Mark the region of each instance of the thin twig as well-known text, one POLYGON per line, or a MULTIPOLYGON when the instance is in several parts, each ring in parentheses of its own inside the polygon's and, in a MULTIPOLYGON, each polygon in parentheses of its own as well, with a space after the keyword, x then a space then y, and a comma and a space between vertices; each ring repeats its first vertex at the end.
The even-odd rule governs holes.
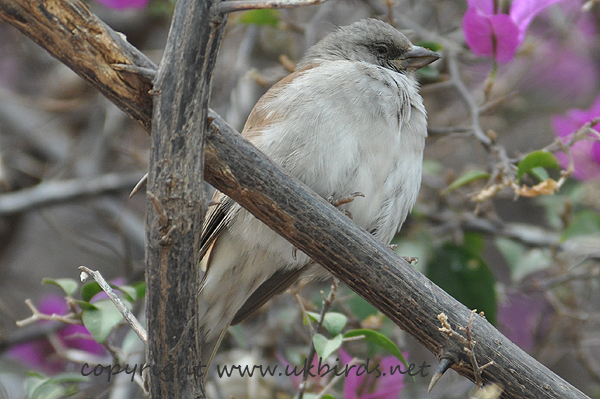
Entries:
POLYGON ((122 300, 114 291, 98 271, 93 271, 85 266, 80 266, 78 269, 82 271, 81 276, 81 281, 85 282, 90 275, 93 278, 107 294, 111 300, 137 335, 145 345, 147 341, 147 333, 143 326, 139 322, 133 313, 130 311, 122 300))
POLYGON ((428 127, 427 131, 429 135, 455 134, 456 133, 469 133, 473 132, 471 127, 461 126, 448 126, 446 127, 428 127))
POLYGON ((64 323, 71 324, 82 324, 81 320, 75 317, 75 313, 69 313, 65 315, 59 315, 54 313, 50 315, 45 314, 40 312, 35 306, 30 299, 26 299, 25 302, 32 312, 32 316, 22 320, 16 322, 17 326, 21 327, 30 324, 39 320, 45 320, 60 321, 64 323))
POLYGON ((244 11, 255 9, 268 9, 291 8, 321 4, 328 0, 245 0, 231 1, 221 1, 216 7, 216 12, 219 14, 224 14, 233 12, 244 11))
MULTIPOLYGON (((337 291, 338 286, 338 282, 336 278, 333 278, 331 289, 329 294, 326 298, 323 292, 321 292, 323 299, 323 304, 317 326, 311 332, 311 338, 317 333, 318 333, 321 328, 326 314, 331 307, 335 298, 337 291)), ((306 388, 309 373, 303 373, 303 379, 299 387, 298 399, 302 399, 306 388)), ((307 358, 307 365, 312 364, 313 358, 316 354, 316 350, 314 345, 314 341, 311 339, 309 354, 307 358)))
POLYGON ((293 295, 293 296, 299 307, 301 311, 304 320, 306 320, 311 336, 314 335, 314 328, 311 321, 303 302, 302 303, 302 298, 298 292, 294 290, 293 295))
POLYGON ((460 73, 458 63, 458 54, 455 52, 449 52, 447 59, 450 75, 455 87, 462 98, 468 106, 471 118, 471 126, 473 133, 478 140, 489 150, 492 145, 492 141, 484 132, 480 123, 480 115, 479 108, 460 76, 460 73))

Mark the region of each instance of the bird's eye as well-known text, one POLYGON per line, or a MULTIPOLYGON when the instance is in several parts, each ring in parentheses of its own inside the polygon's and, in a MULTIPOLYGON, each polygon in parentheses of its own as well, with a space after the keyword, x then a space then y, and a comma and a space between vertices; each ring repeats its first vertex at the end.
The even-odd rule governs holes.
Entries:
POLYGON ((375 48, 376 52, 380 55, 384 55, 388 53, 388 49, 387 45, 381 44, 379 44, 375 46, 375 48))

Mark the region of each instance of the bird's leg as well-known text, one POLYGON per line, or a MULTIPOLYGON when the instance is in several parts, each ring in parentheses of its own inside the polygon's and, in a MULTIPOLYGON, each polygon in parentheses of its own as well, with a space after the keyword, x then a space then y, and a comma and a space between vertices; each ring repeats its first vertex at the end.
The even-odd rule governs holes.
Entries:
MULTIPOLYGON (((329 196, 327 199, 328 202, 334 206, 334 207, 339 208, 339 206, 352 202, 357 197, 365 197, 365 195, 361 192, 355 192, 345 197, 340 198, 336 200, 333 196, 329 196)), ((352 220, 352 216, 350 212, 346 210, 339 210, 342 212, 348 217, 352 220)))
POLYGON ((400 256, 410 264, 413 265, 413 266, 417 264, 419 260, 417 257, 404 256, 400 256))
POLYGON ((360 196, 364 198, 366 196, 361 192, 355 192, 345 197, 340 198, 336 200, 335 200, 333 196, 330 196, 326 199, 336 208, 344 204, 348 203, 353 202, 355 198, 360 196))
MULTIPOLYGON (((417 264, 419 260, 417 257, 403 256, 401 256, 403 259, 413 266, 417 264)), ((398 244, 389 244, 388 247, 389 248, 393 251, 395 252, 395 251, 398 246, 398 244)))

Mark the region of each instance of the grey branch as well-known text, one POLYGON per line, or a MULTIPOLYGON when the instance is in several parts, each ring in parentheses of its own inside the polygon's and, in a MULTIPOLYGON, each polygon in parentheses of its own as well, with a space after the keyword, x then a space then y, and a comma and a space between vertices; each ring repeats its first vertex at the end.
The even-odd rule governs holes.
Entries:
POLYGON ((92 196, 113 191, 127 190, 134 186, 139 180, 141 173, 113 173, 103 175, 93 178, 83 178, 58 181, 45 181, 35 186, 17 191, 0 195, 0 216, 4 216, 21 212, 34 208, 62 202, 69 201, 79 198, 92 196))
POLYGON ((258 0, 243 0, 235 1, 230 0, 226 1, 223 1, 217 4, 216 9, 216 13, 223 14, 240 11, 244 11, 254 9, 266 9, 289 8, 294 8, 304 6, 323 4, 326 0, 268 0, 264 1, 258 0))

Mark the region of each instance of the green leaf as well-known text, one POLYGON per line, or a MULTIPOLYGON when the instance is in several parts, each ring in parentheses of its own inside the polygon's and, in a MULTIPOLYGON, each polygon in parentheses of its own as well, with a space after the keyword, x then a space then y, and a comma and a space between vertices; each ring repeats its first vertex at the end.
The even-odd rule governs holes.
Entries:
POLYGON ((504 237, 497 236, 494 240, 495 244, 497 248, 504 257, 506 261, 511 269, 516 269, 520 261, 524 256, 527 249, 525 245, 521 243, 511 239, 504 237))
MULTIPOLYGON (((120 349, 120 353, 126 358, 128 354, 131 354, 139 351, 140 343, 142 342, 140 338, 134 330, 130 328, 127 331, 121 345, 120 349)), ((232 336, 235 340, 236 344, 240 344, 240 347, 244 347, 243 345, 245 341, 243 339, 238 341, 238 336, 232 336)))
POLYGON ((518 282, 522 281, 526 277, 536 272, 547 268, 551 266, 553 262, 552 250, 549 248, 532 248, 526 252, 516 265, 511 270, 511 276, 514 282, 518 282))
POLYGON ((117 286, 112 286, 112 283, 111 285, 112 288, 120 291, 125 299, 131 302, 134 302, 137 298, 137 292, 135 288, 131 286, 127 285, 117 286))
POLYGON ((159 18, 169 18, 173 15, 175 6, 175 1, 153 0, 148 5, 145 10, 150 15, 159 18))
POLYGON ((422 41, 417 43, 417 45, 431 50, 437 52, 438 52, 444 47, 439 43, 431 41, 422 41))
POLYGON ((511 277, 514 282, 519 282, 529 275, 535 272, 549 267, 552 263, 552 251, 548 248, 535 248, 529 249, 523 244, 514 240, 498 236, 495 240, 496 247, 501 252, 508 264, 511 272, 511 277))
POLYGON ((360 336, 364 336, 366 341, 374 344, 382 348, 394 356, 404 364, 408 369, 408 364, 406 360, 400 350, 395 343, 381 333, 368 329, 356 329, 348 332, 344 334, 344 338, 348 338, 360 336))
POLYGON ((442 165, 439 161, 432 159, 424 159, 423 162, 423 174, 438 175, 440 174, 446 169, 444 165, 442 165))
POLYGON ((270 26, 277 27, 279 23, 280 16, 278 10, 272 9, 255 9, 244 12, 240 17, 238 22, 249 25, 270 26))
POLYGON ((538 150, 540 151, 535 151, 527 155, 524 159, 520 161, 518 165, 517 180, 520 181, 523 175, 530 172, 534 169, 539 167, 557 169, 560 167, 556 158, 552 153, 546 151, 538 150))
POLYGON ((82 310, 93 309, 98 309, 98 308, 89 302, 81 300, 74 300, 74 301, 82 310))
POLYGON ((482 234, 471 232, 465 232, 463 239, 464 243, 462 247, 469 251, 473 256, 480 256, 483 251, 485 244, 485 239, 482 234))
POLYGON ((93 281, 82 286, 81 291, 81 295, 83 300, 88 302, 98 293, 103 291, 102 289, 97 282, 93 281))
POLYGON ((562 236, 563 241, 576 236, 587 235, 598 235, 600 232, 600 215, 594 211, 585 209, 576 213, 572 221, 564 232, 562 236))
POLYGON ((333 312, 329 312, 324 316, 323 327, 332 335, 330 336, 335 336, 341 333, 347 322, 347 317, 341 313, 333 312))
POLYGON ((27 373, 30 377, 25 379, 24 384, 28 398, 33 399, 50 399, 61 398, 69 396, 69 392, 73 391, 77 387, 72 384, 75 384, 89 381, 89 377, 84 376, 79 373, 63 372, 50 377, 43 376, 39 374, 27 373), (66 386, 60 384, 70 384, 66 386))
MULTIPOLYGON (((318 323, 320 319, 320 313, 313 312, 307 311, 306 313, 309 317, 310 320, 315 323, 318 323)), ((308 324, 306 320, 305 319, 304 324, 308 324)))
POLYGON ((426 66, 421 68, 417 70, 417 72, 421 78, 426 79, 430 81, 439 81, 440 79, 440 74, 438 70, 429 65, 426 66))
POLYGON ((313 342, 316 351, 319 356, 324 359, 328 357, 339 348, 341 347, 343 340, 341 333, 330 340, 321 334, 316 333, 313 337, 313 342))
POLYGON ((535 177, 540 181, 545 181, 550 178, 550 177, 547 171, 542 167, 536 167, 530 170, 529 173, 535 177))
POLYGON ((353 293, 347 303, 347 304, 351 311, 353 315, 361 320, 365 320, 369 316, 378 314, 378 310, 359 296, 353 293))
POLYGON ((51 284, 59 286, 63 290, 67 296, 71 296, 76 291, 78 287, 78 283, 74 279, 66 278, 53 279, 47 278, 42 279, 42 284, 51 284))
POLYGON ((24 388, 29 399, 57 399, 65 396, 66 392, 62 386, 48 378, 29 377, 24 380, 24 388))
POLYGON ((95 309, 87 309, 83 311, 82 320, 84 325, 96 341, 100 343, 104 342, 112 330, 123 318, 121 314, 112 302, 111 300, 106 299, 94 302, 95 309))
POLYGON ((454 190, 462 186, 472 182, 479 179, 486 179, 490 177, 490 174, 486 172, 478 170, 471 170, 473 171, 468 171, 459 177, 455 179, 452 183, 441 192, 442 195, 445 195, 454 190))
MULTIPOLYGON (((342 330, 345 326, 347 322, 347 317, 340 313, 334 312, 330 312, 324 315, 323 326, 332 336, 338 335, 342 330)), ((321 317, 320 313, 312 312, 307 311, 306 313, 313 323, 318 323, 321 317)))
POLYGON ((80 373, 70 372, 64 372, 59 374, 58 374, 51 377, 51 380, 57 383, 78 383, 85 382, 89 381, 90 377, 89 376, 85 376, 80 373))
POLYGON ((135 295, 136 300, 139 299, 143 298, 145 295, 146 287, 145 282, 141 281, 131 284, 131 285, 136 291, 136 297, 135 295))
POLYGON ((470 249, 456 245, 452 243, 447 243, 434 251, 434 255, 427 266, 427 276, 449 294, 469 308, 485 312, 485 316, 491 323, 495 324, 497 307, 496 298, 495 281, 493 275, 483 260, 470 249))

